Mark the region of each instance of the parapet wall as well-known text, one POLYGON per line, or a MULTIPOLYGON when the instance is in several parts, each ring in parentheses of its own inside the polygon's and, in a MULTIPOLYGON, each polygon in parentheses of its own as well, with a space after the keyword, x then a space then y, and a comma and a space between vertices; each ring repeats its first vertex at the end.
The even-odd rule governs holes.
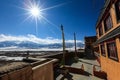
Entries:
POLYGON ((32 67, 31 66, 27 66, 21 69, 15 70, 0 76, 0 80, 32 80, 32 67))
POLYGON ((14 65, 15 68, 13 70, 13 64, 11 69, 10 67, 9 69, 9 64, 8 66, 7 64, 8 67, 4 68, 6 69, 2 68, 5 70, 1 70, 0 76, 0 80, 54 80, 53 71, 53 63, 57 60, 55 59, 47 60, 43 60, 44 63, 40 62, 40 59, 36 59, 38 60, 32 64, 29 63, 29 64, 25 62, 27 65, 23 67, 19 67, 17 64, 16 66, 14 65), (5 72, 3 73, 2 71, 3 71, 5 72), (39 63, 36 63, 37 62, 39 63))
POLYGON ((46 62, 48 63, 45 63, 41 65, 35 66, 37 67, 32 68, 33 74, 33 80, 53 80, 53 64, 50 62, 46 62))

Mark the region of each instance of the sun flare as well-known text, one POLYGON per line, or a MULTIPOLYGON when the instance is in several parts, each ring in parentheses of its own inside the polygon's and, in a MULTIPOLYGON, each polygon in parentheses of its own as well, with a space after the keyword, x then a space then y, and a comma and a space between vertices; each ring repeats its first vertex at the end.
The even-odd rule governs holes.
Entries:
POLYGON ((23 22, 29 19, 31 20, 35 20, 36 26, 36 34, 38 34, 37 28, 38 26, 38 21, 43 22, 44 21, 56 27, 58 25, 53 24, 50 20, 47 20, 49 19, 44 16, 46 15, 45 11, 58 7, 64 5, 65 3, 60 4, 48 7, 44 8, 44 3, 39 3, 42 1, 38 0, 25 0, 27 1, 23 2, 24 6, 22 9, 26 11, 25 15, 27 16, 23 22))
POLYGON ((31 8, 30 11, 31 15, 33 15, 33 17, 39 17, 40 14, 41 16, 39 8, 35 6, 31 8))
POLYGON ((27 0, 27 2, 24 2, 24 10, 25 10, 28 17, 27 16, 26 20, 30 18, 34 19, 36 21, 41 20, 43 16, 42 6, 40 6, 40 3, 33 0, 27 0))

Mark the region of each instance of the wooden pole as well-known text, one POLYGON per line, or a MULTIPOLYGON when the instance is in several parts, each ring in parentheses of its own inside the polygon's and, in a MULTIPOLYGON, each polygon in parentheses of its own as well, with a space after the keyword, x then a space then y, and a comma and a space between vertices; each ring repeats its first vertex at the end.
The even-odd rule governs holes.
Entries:
POLYGON ((76 34, 74 32, 74 38, 75 50, 75 57, 77 57, 77 53, 76 44, 76 34))
POLYGON ((29 57, 29 51, 27 51, 27 54, 26 59, 30 58, 29 57))
POLYGON ((63 43, 62 41, 63 47, 63 59, 62 62, 64 67, 65 63, 65 43, 64 32, 63 25, 61 25, 62 37, 62 39, 63 43))

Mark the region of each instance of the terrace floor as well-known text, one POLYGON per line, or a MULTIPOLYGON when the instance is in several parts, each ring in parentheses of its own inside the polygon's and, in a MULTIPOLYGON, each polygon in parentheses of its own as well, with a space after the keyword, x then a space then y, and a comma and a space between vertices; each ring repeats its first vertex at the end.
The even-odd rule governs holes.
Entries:
POLYGON ((101 79, 92 75, 93 73, 93 65, 95 65, 96 69, 96 70, 100 70, 100 66, 98 62, 96 62, 98 61, 94 59, 80 58, 79 59, 77 63, 72 63, 74 64, 70 65, 71 67, 80 68, 81 68, 82 63, 84 65, 84 69, 89 75, 86 76, 86 75, 79 74, 69 73, 67 77, 66 78, 62 76, 64 75, 60 74, 56 79, 57 80, 103 80, 105 79, 101 79))

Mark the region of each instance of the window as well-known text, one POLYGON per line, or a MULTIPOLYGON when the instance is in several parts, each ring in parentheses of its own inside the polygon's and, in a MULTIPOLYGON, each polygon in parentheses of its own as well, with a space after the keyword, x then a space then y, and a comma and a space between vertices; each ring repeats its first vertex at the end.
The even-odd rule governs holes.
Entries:
POLYGON ((105 52, 105 48, 104 44, 102 44, 100 45, 101 49, 101 54, 104 56, 106 56, 105 52))
POLYGON ((116 48, 116 44, 114 40, 107 43, 107 45, 108 57, 115 60, 118 60, 117 49, 116 48))
POLYGON ((99 53, 99 47, 97 46, 98 47, 94 47, 94 51, 98 53, 99 53))
POLYGON ((102 24, 99 28, 99 36, 103 35, 102 24))
POLYGON ((90 45, 86 45, 87 50, 88 49, 91 49, 91 46, 90 45))
POLYGON ((117 21, 120 22, 120 0, 118 0, 115 4, 116 13, 117 21))
POLYGON ((112 26, 112 20, 110 14, 110 12, 105 19, 104 22, 105 32, 112 28, 113 24, 112 26))

